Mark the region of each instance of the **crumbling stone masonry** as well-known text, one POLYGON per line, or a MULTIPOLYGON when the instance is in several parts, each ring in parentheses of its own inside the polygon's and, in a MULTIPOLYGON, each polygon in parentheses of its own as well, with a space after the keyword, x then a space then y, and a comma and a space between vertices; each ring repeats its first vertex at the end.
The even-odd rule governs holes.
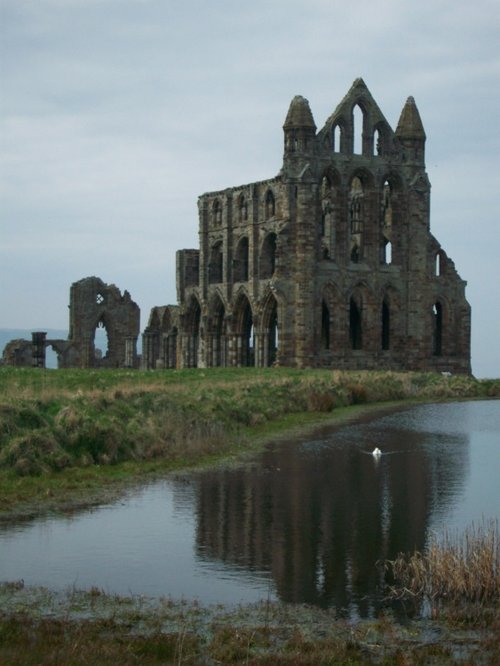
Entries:
POLYGON ((284 158, 279 174, 271 179, 209 193, 198 198, 200 248, 177 252, 177 283, 178 305, 154 308, 143 336, 143 368, 275 365, 364 369, 431 370, 470 373, 470 307, 465 298, 465 285, 454 265, 430 231, 430 185, 425 168, 425 132, 413 97, 406 100, 395 132, 391 128, 362 79, 357 79, 322 129, 318 132, 307 100, 299 96, 292 100, 284 125, 284 158))
POLYGON ((89 277, 72 284, 70 292, 70 321, 69 340, 74 341, 73 353, 67 357, 71 366, 90 367, 137 367, 136 343, 140 330, 140 310, 137 304, 133 302, 128 291, 121 292, 114 284, 108 285, 96 277, 89 277), (107 354, 102 358, 96 357, 94 339, 97 327, 105 328, 109 344, 107 354))
POLYGON ((13 340, 6 345, 3 355, 3 364, 22 366, 45 367, 46 347, 51 347, 57 352, 59 368, 84 368, 99 367, 114 368, 125 367, 136 368, 139 364, 136 348, 140 327, 140 309, 131 299, 130 294, 125 290, 122 296, 117 286, 105 284, 99 277, 88 277, 72 284, 70 290, 70 326, 68 340, 58 340, 46 339, 46 332, 32 332, 32 341, 24 340, 13 340), (104 328, 107 335, 107 352, 103 357, 95 346, 95 334, 97 328, 104 328))

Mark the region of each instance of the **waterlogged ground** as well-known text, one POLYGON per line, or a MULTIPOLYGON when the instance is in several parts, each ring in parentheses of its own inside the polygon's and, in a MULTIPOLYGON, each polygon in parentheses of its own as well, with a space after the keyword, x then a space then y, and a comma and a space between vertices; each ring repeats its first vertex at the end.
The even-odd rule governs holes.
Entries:
POLYGON ((130 663, 221 664, 307 664, 330 663, 375 664, 427 664, 432 663, 493 664, 500 648, 498 633, 494 628, 478 631, 456 623, 423 621, 394 622, 388 613, 375 620, 351 622, 338 618, 334 612, 311 606, 265 602, 228 609, 221 605, 207 605, 139 596, 119 597, 105 594, 97 588, 86 592, 72 589, 60 594, 43 588, 26 588, 22 583, 0 584, 0 662, 7 664, 77 664, 130 663))

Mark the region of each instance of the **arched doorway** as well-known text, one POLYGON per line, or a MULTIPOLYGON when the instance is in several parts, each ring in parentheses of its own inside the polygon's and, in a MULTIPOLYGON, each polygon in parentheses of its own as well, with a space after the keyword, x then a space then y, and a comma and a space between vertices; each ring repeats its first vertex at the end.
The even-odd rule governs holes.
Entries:
POLYGON ((207 358, 207 364, 212 367, 219 367, 227 365, 227 347, 226 326, 225 307, 220 297, 216 295, 213 300, 210 308, 209 329, 209 336, 207 354, 210 358, 207 358))
POLYGON ((237 302, 234 312, 235 328, 234 327, 235 343, 235 364, 239 367, 247 367, 255 365, 255 337, 253 315, 251 306, 249 300, 245 295, 241 295, 237 302))
POLYGON ((105 364, 109 356, 109 335, 108 328, 106 324, 104 316, 103 315, 98 322, 94 331, 94 356, 96 365, 105 364))
POLYGON ((277 360, 279 344, 278 325, 278 305, 275 296, 270 293, 264 308, 262 318, 262 330, 261 334, 262 344, 262 357, 259 364, 266 367, 272 366, 277 360))

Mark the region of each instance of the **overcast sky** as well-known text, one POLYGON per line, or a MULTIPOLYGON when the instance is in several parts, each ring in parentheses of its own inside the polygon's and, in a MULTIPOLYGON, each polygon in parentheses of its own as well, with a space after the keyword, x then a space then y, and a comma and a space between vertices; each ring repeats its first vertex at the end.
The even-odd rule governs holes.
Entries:
POLYGON ((292 97, 299 94, 307 98, 319 129, 358 76, 362 77, 394 130, 407 96, 415 97, 427 135, 427 168, 432 185, 431 229, 468 283, 467 295, 472 307, 472 363, 476 376, 500 376, 500 129, 500 7, 497 0, 356 0, 176 0, 0 0, 1 112, 0 179, 0 328, 68 328, 69 285, 92 274, 129 291, 141 309, 141 329, 145 327, 151 306, 176 302, 175 250, 198 247, 197 197, 205 192, 276 176, 281 166, 283 150, 282 126, 292 97))

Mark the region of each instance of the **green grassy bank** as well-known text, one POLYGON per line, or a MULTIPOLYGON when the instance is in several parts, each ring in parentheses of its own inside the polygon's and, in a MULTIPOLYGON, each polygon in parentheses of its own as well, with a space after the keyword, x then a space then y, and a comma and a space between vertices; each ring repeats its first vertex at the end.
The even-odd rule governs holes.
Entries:
POLYGON ((500 380, 479 380, 464 376, 447 377, 431 373, 357 372, 284 369, 198 369, 147 373, 122 370, 41 370, 0 367, 0 517, 57 506, 61 503, 91 503, 100 499, 103 492, 113 492, 124 482, 229 457, 239 457, 254 450, 266 437, 306 423, 340 419, 355 407, 407 401, 429 401, 500 396, 500 380))

